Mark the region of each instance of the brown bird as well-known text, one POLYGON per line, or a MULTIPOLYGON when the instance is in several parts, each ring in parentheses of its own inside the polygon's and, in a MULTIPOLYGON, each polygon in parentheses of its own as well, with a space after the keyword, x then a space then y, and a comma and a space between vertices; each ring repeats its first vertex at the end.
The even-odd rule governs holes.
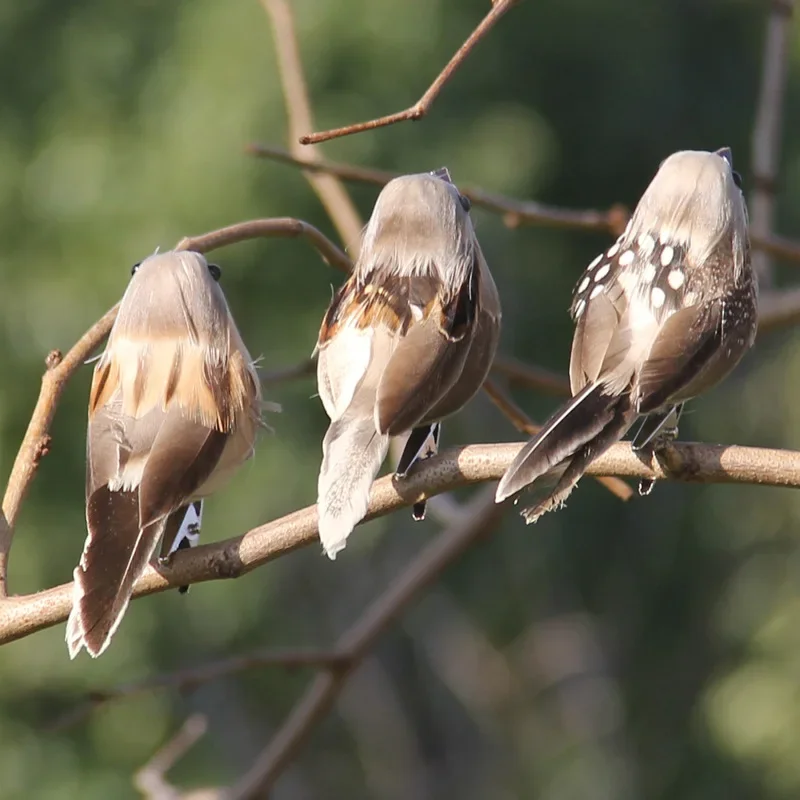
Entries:
POLYGON ((162 555, 166 558, 199 530, 200 510, 192 504, 216 490, 252 453, 261 418, 261 391, 254 365, 237 329, 219 284, 220 270, 197 252, 181 251, 153 255, 135 266, 105 349, 94 370, 88 412, 86 499, 87 537, 79 565, 75 568, 73 608, 68 621, 66 639, 72 659, 82 647, 97 658, 107 647, 126 610, 136 580, 142 575, 163 535, 162 555))
MULTIPOLYGON (((383 188, 364 232, 362 246, 354 271, 335 295, 323 321, 318 339, 318 389, 331 423, 323 442, 323 458, 318 484, 319 535, 325 551, 332 560, 345 545, 348 536, 367 511, 370 486, 386 456, 390 437, 408 436, 396 474, 402 477, 416 461, 437 451, 441 420, 464 406, 480 388, 491 365, 499 337, 501 313, 497 290, 479 245, 469 216, 470 202, 454 186, 446 169, 396 178, 383 188)), ((417 519, 424 515, 424 501, 414 509, 417 519)))
POLYGON ((684 402, 713 387, 731 372, 751 346, 757 331, 757 278, 751 266, 747 212, 739 174, 733 170, 731 150, 725 147, 716 152, 680 151, 666 158, 642 197, 625 232, 608 251, 598 256, 584 272, 574 292, 571 314, 576 326, 571 353, 570 376, 573 397, 544 424, 540 432, 521 450, 500 481, 495 498, 499 502, 529 487, 538 497, 522 514, 528 523, 563 503, 590 463, 621 438, 641 415, 645 417, 633 443, 634 450, 663 443, 663 437, 677 436, 677 421, 684 402))

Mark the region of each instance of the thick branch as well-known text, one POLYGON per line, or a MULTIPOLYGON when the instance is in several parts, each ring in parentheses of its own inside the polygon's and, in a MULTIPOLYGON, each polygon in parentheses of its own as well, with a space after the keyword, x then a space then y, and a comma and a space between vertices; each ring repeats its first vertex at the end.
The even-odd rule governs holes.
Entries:
MULTIPOLYGON (((667 464, 645 464, 631 450, 628 443, 618 443, 592 464, 587 474, 704 483, 731 483, 800 488, 800 452, 696 443, 677 443, 666 450, 667 464)), ((160 573, 150 566, 133 591, 136 597, 209 580, 238 577, 293 550, 318 540, 316 506, 310 506, 258 527, 242 536, 176 553, 171 570, 160 573)), ((447 451, 424 461, 403 482, 395 482, 391 476, 383 477, 372 486, 367 520, 384 515, 428 497, 466 485, 499 480, 523 443, 473 445, 447 451)), ((0 600, 0 645, 18 639, 66 620, 71 606, 71 583, 30 595, 0 600)))
POLYGON ((405 120, 418 120, 425 116, 444 87, 480 40, 484 38, 505 13, 521 0, 495 0, 492 8, 463 44, 419 100, 412 106, 405 110, 372 120, 322 132, 305 135, 300 138, 300 144, 309 145, 340 137, 391 125, 405 120))

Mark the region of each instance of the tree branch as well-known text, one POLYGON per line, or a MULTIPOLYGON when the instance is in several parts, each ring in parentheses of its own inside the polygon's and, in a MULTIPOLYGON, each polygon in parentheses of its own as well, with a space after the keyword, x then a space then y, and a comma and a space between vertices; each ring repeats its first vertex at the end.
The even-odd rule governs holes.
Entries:
POLYGON ((71 727, 85 719, 97 709, 109 703, 142 694, 165 689, 173 689, 181 691, 190 691, 201 685, 236 673, 255 668, 278 667, 285 669, 312 668, 334 670, 341 668, 347 660, 347 656, 333 651, 315 650, 277 650, 272 648, 252 653, 211 662, 207 664, 153 676, 143 680, 105 689, 92 691, 85 701, 47 726, 47 732, 52 733, 71 727))
MULTIPOLYGON (((618 443, 592 464, 586 474, 628 478, 706 483, 729 483, 800 488, 800 452, 736 446, 693 443, 676 443, 664 450, 664 462, 646 463, 632 452, 628 443, 618 443)), ((238 577, 287 553, 318 540, 316 506, 310 506, 253 529, 244 535, 176 553, 170 568, 159 571, 150 566, 134 588, 135 597, 206 581, 238 577)), ((373 483, 367 521, 413 504, 423 499, 467 485, 499 480, 524 443, 472 445, 449 450, 423 461, 401 482, 388 475, 373 483)), ((0 645, 66 621, 72 602, 72 583, 25 596, 9 597, 0 602, 0 645)))
POLYGON ((215 789, 195 791, 184 793, 176 789, 166 779, 166 774, 207 731, 207 721, 204 715, 194 714, 188 718, 173 738, 154 754, 150 761, 134 774, 134 785, 147 800, 210 800, 217 797, 218 793, 215 789))
POLYGON ((289 217, 258 219, 234 224, 199 236, 185 237, 175 246, 175 250, 191 250, 196 252, 205 253, 230 245, 258 238, 289 238, 304 237, 309 241, 329 265, 348 274, 352 268, 351 262, 346 254, 315 227, 304 221, 289 217))
POLYGON ((309 145, 340 137, 391 125, 406 120, 416 121, 425 116, 444 87, 480 40, 484 38, 505 13, 522 0, 495 0, 492 8, 470 35, 423 95, 414 105, 402 111, 378 118, 322 132, 308 134, 300 137, 300 144, 309 145))
POLYGON ((6 597, 8 593, 7 581, 8 563, 17 517, 42 458, 48 453, 51 442, 49 432, 60 398, 69 379, 100 344, 108 333, 116 315, 116 306, 93 325, 63 357, 56 349, 48 355, 39 396, 26 432, 14 462, 3 500, 3 523, 0 527, 0 597, 6 597))
POLYGON ((265 796, 288 764, 296 757, 319 721, 327 715, 347 680, 369 652, 375 641, 405 610, 414 599, 427 588, 477 539, 488 534, 501 517, 502 509, 495 504, 491 487, 486 487, 472 502, 467 520, 452 526, 433 539, 391 583, 386 590, 337 641, 337 650, 350 657, 341 671, 319 674, 295 706, 282 727, 246 773, 225 795, 226 800, 248 800, 265 796))
MULTIPOLYGON (((784 101, 794 0, 782 0, 771 4, 771 9, 767 22, 764 49, 762 77, 752 143, 753 190, 750 196, 750 228, 755 238, 769 239, 773 219, 784 101)), ((754 254, 753 263, 763 287, 768 288, 773 283, 768 253, 754 254)))
MULTIPOLYGON (((618 235, 624 230, 630 213, 624 206, 614 205, 608 211, 586 210, 574 210, 552 206, 532 201, 525 201, 492 193, 471 185, 458 183, 459 192, 470 199, 473 204, 489 211, 502 214, 509 228, 522 223, 569 229, 605 231, 618 235)), ((318 159, 312 160, 297 156, 283 149, 261 144, 250 144, 245 149, 249 154, 307 170, 332 174, 346 181, 382 186, 401 174, 386 171, 318 159)))
MULTIPOLYGON (((608 232, 616 236, 620 235, 626 226, 630 213, 623 204, 615 204, 606 211, 588 209, 576 210, 546 205, 535 201, 529 201, 488 192, 478 187, 459 183, 459 191, 470 199, 474 205, 502 215, 506 225, 512 228, 527 225, 579 230, 608 232)), ((302 157, 298 157, 280 148, 261 144, 248 144, 246 150, 249 154, 306 170, 330 173, 346 181, 382 186, 400 174, 345 163, 322 160, 309 161, 302 157)), ((800 262, 800 243, 775 235, 751 235, 751 247, 786 262, 800 262)))
MULTIPOLYGON (((313 129, 313 120, 291 7, 286 0, 261 0, 262 5, 270 19, 288 120, 288 138, 293 152, 303 151, 298 142, 303 131, 313 129)), ((361 218, 350 196, 338 179, 330 174, 306 171, 306 177, 338 231, 339 235, 353 257, 357 257, 360 247, 360 232, 363 225, 361 218)), ((310 148, 303 153, 308 159, 314 160, 318 154, 316 148, 310 148)))

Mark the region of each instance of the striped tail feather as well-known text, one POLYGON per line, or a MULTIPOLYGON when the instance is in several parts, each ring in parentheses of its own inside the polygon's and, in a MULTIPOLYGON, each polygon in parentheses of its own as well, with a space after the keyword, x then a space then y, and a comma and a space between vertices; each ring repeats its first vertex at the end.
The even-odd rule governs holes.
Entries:
POLYGON ((126 611, 136 581, 145 570, 163 531, 165 520, 161 519, 139 530, 139 491, 111 491, 105 484, 93 494, 87 505, 87 519, 89 532, 79 564, 74 571, 73 605, 67 624, 66 637, 70 658, 74 659, 83 646, 93 658, 100 656, 108 646, 126 611))
POLYGON ((589 464, 623 436, 632 423, 636 415, 631 406, 629 395, 607 395, 602 390, 602 385, 595 383, 586 387, 550 417, 537 435, 524 446, 502 477, 496 492, 496 503, 525 490, 533 492, 535 500, 521 513, 527 523, 535 522, 542 514, 561 506, 581 478, 589 464))
POLYGON ((355 526, 367 513, 371 485, 387 454, 389 445, 389 436, 377 433, 373 416, 363 418, 346 414, 341 418, 332 422, 323 440, 323 457, 318 483, 318 497, 319 535, 325 552, 332 561, 345 546, 347 538, 355 526))

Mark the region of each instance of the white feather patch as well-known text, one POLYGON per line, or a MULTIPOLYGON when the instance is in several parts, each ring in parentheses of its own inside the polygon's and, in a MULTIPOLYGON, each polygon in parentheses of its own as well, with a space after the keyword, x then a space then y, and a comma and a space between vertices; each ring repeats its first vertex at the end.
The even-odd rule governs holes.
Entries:
POLYGON ((358 387, 367 372, 371 360, 374 331, 370 329, 358 329, 345 325, 320 351, 317 368, 319 394, 326 412, 332 421, 338 420, 349 406, 358 387))
POLYGON ((355 526, 367 513, 371 485, 387 454, 389 445, 389 436, 377 434, 371 416, 366 419, 340 420, 331 425, 323 442, 323 459, 318 482, 318 497, 319 535, 325 552, 332 561, 345 546, 347 539, 355 526))

